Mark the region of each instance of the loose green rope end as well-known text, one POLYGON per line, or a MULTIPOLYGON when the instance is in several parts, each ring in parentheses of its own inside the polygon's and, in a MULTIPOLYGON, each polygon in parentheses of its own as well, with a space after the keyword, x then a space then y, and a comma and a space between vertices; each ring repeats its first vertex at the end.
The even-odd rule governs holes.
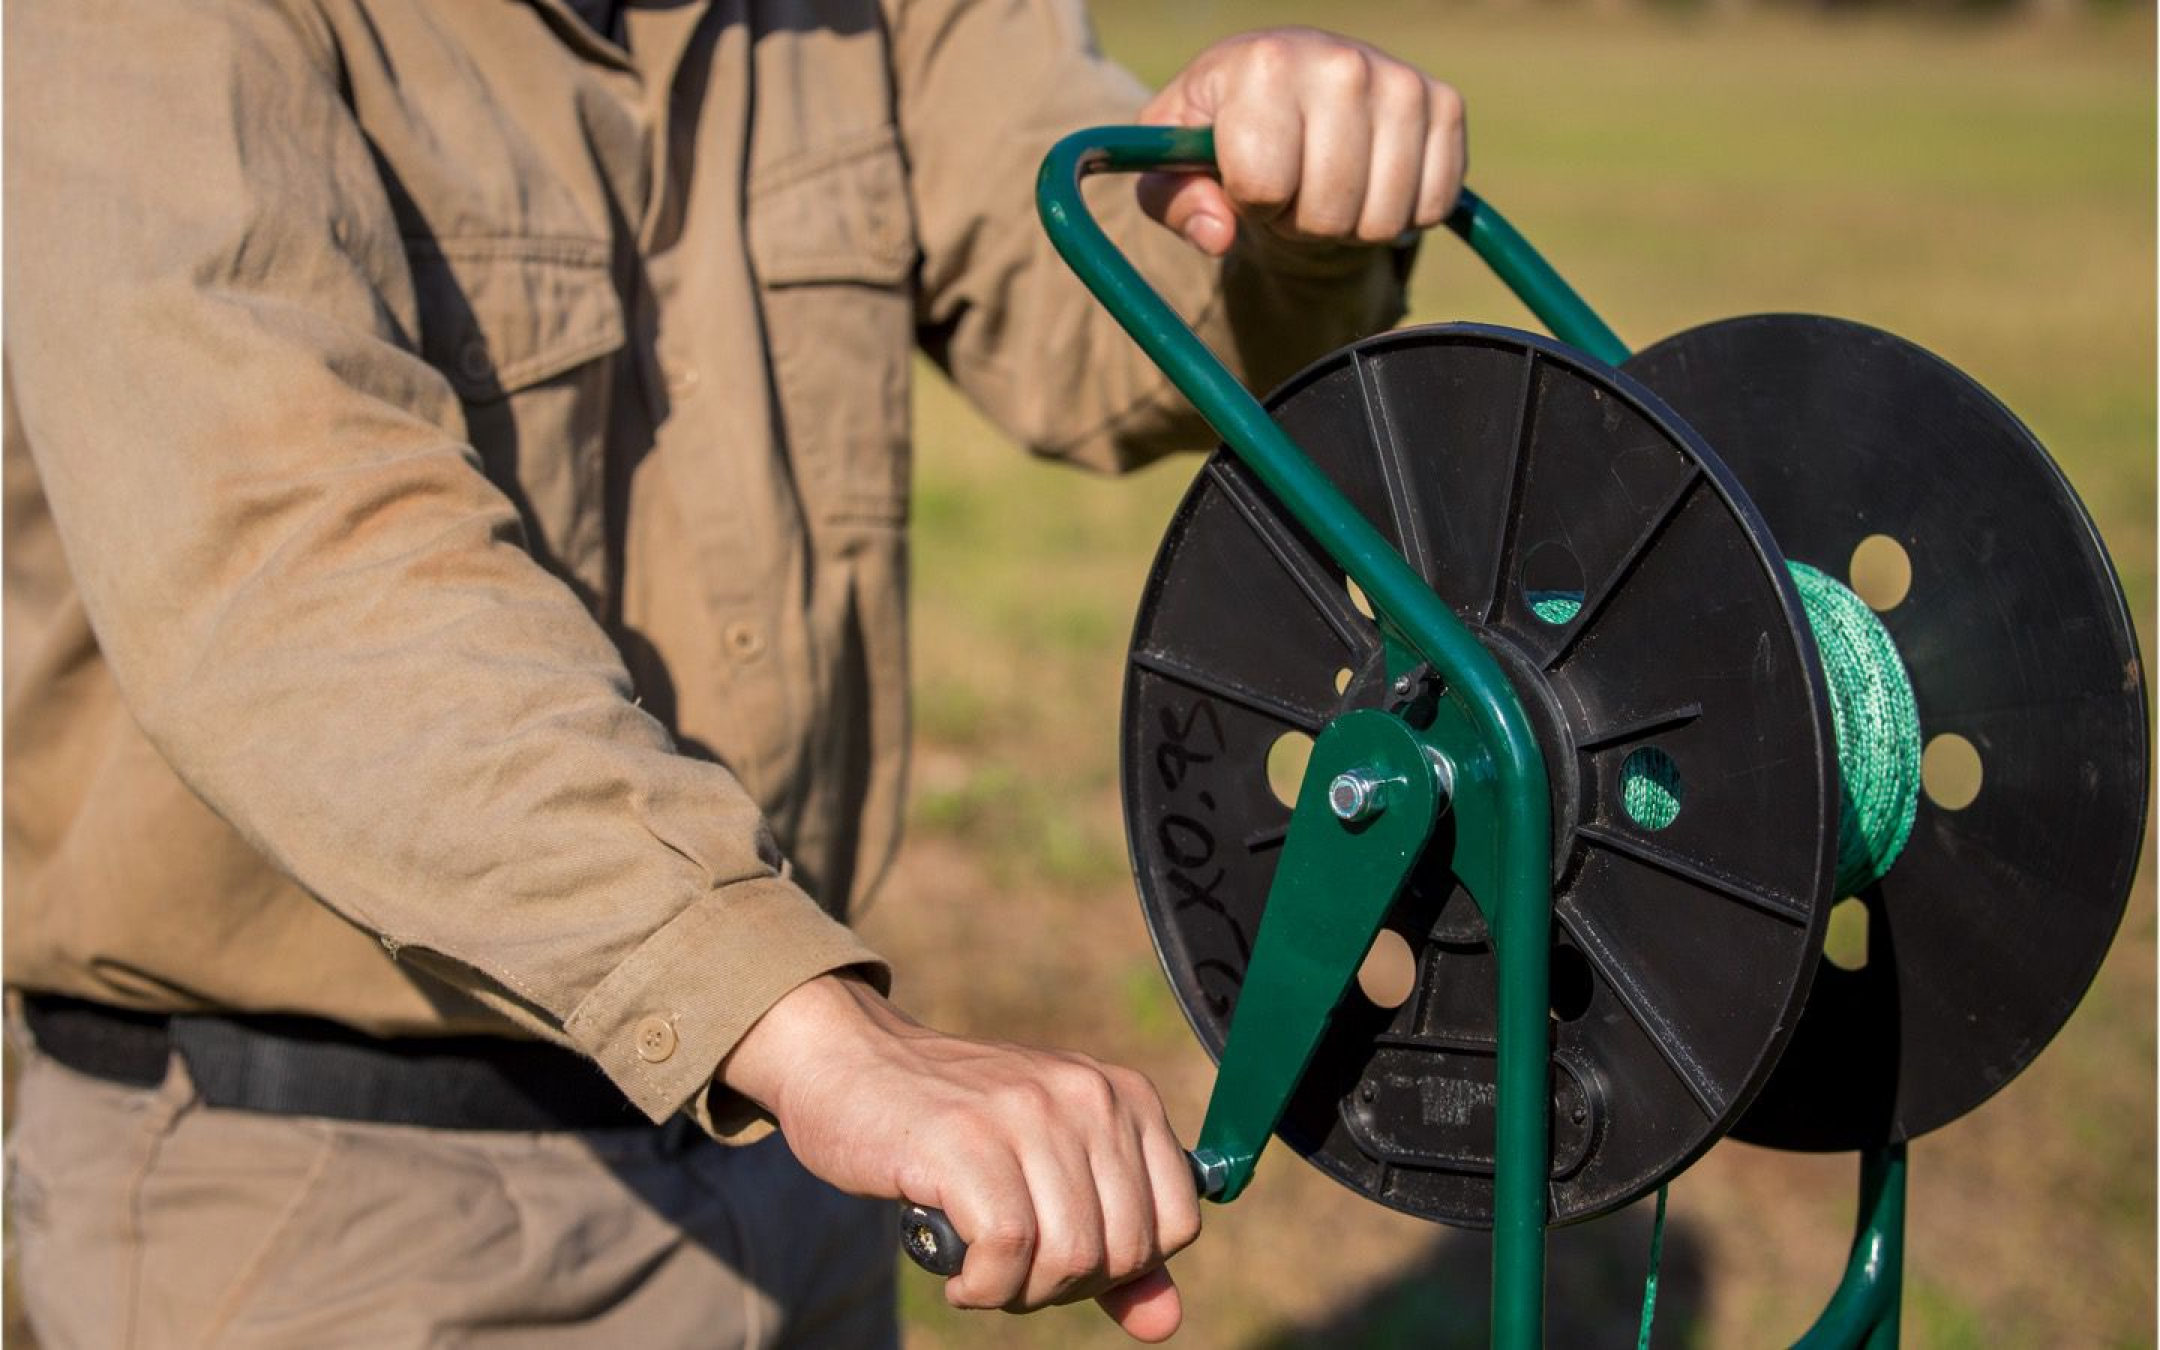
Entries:
POLYGON ((1639 1329, 1637 1350, 1650 1350, 1659 1280, 1669 1185, 1658 1188, 1648 1265, 1639 1329))

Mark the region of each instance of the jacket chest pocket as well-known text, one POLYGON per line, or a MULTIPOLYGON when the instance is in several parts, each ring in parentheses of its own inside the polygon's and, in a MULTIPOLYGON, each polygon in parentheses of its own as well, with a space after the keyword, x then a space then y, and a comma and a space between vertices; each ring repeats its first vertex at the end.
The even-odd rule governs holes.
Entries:
POLYGON ((542 563, 579 586, 592 604, 606 587, 606 444, 618 353, 626 341, 623 311, 609 272, 609 246, 598 240, 527 237, 407 240, 420 308, 422 354, 452 383, 464 406, 468 435, 490 479, 514 501, 526 526, 529 548, 542 563))
POLYGON ((909 467, 907 453, 916 242, 900 153, 893 130, 888 125, 782 161, 753 176, 749 186, 749 242, 788 451, 812 519, 830 523, 899 524, 906 516, 909 467))

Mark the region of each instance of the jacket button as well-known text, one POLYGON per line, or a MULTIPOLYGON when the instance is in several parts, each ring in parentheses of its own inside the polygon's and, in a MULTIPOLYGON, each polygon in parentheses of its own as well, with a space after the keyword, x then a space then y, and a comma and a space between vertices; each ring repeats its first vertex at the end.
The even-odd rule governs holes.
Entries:
POLYGON ((494 372, 494 365, 483 338, 476 336, 467 340, 460 349, 458 357, 459 373, 469 381, 476 383, 484 382, 490 379, 494 372))
POLYGON ((748 622, 736 621, 727 625, 723 632, 724 641, 731 656, 739 661, 748 662, 756 659, 764 650, 764 640, 756 627, 748 622))
POLYGON ((671 1057, 679 1043, 678 1035, 671 1021, 658 1015, 648 1015, 640 1020, 636 1028, 636 1046, 639 1057, 649 1063, 660 1063, 671 1057))
POLYGON ((869 248, 876 257, 887 262, 897 263, 908 260, 913 252, 904 215, 889 215, 877 207, 871 207, 866 218, 869 248))

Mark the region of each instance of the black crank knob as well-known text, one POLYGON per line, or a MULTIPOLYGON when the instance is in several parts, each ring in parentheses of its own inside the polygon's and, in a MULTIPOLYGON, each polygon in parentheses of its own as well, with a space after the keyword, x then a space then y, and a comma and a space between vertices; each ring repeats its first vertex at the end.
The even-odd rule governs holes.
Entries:
POLYGON ((903 1202, 900 1210, 900 1240, 904 1251, 918 1266, 932 1274, 947 1277, 957 1275, 963 1266, 968 1246, 960 1237, 942 1210, 903 1202))

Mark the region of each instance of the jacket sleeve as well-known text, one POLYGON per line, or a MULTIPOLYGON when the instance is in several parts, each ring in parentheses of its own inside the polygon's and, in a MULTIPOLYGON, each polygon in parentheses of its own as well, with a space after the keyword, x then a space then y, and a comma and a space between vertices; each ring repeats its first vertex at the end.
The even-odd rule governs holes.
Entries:
MULTIPOLYGON (((1213 434, 1055 255, 1036 218, 1032 193, 1040 158, 1059 137, 1090 125, 1133 122, 1148 93, 1097 50, 1080 0, 889 0, 901 133, 909 160, 912 200, 923 254, 921 316, 925 348, 970 398, 1032 451, 1107 469, 1130 468, 1168 451, 1211 444, 1213 434)), ((1128 178, 1091 179, 1085 191, 1097 220, 1140 271, 1249 387, 1265 391, 1330 349, 1393 324, 1404 313, 1405 254, 1393 248, 1263 246, 1245 234, 1224 262, 1211 261, 1143 216, 1128 178)))
POLYGON ((877 959, 781 874, 759 810, 724 769, 677 754, 662 726, 636 708, 623 662, 580 600, 526 551, 513 505, 483 476, 449 384, 417 355, 414 287, 376 164, 340 93, 327 36, 266 4, 91 0, 11 6, 7 16, 6 344, 13 392, 83 605, 131 713, 190 788, 324 904, 543 1035, 583 1049, 654 1120, 686 1108, 714 1128, 709 1086, 719 1061, 770 1003, 810 976, 877 959))

